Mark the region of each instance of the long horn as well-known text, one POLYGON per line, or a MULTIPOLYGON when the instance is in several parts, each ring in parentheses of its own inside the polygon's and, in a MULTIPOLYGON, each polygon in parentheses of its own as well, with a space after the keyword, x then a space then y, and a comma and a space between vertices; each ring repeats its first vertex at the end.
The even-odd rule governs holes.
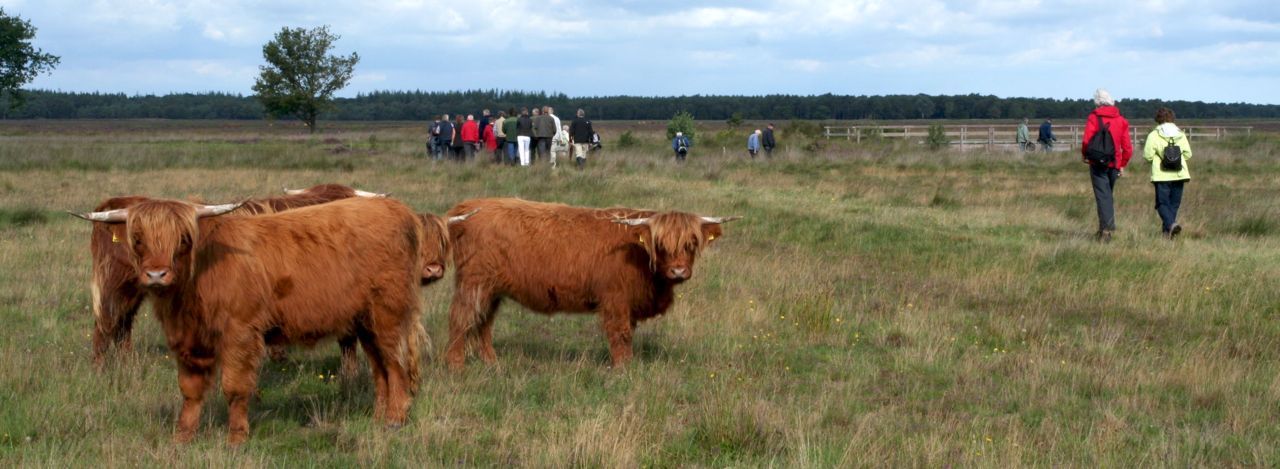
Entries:
POLYGON ((704 224, 720 224, 725 223, 743 218, 744 217, 738 216, 718 217, 714 217, 702 216, 701 219, 704 224))
POLYGON ((221 215, 234 210, 246 203, 244 201, 235 203, 216 205, 202 205, 197 208, 196 213, 197 218, 221 215))
POLYGON ((80 213, 69 211, 66 212, 81 219, 97 222, 118 223, 126 221, 128 213, 128 208, 97 212, 92 212, 80 213))
POLYGON ((650 224, 650 218, 646 218, 632 219, 618 219, 612 220, 616 223, 624 224, 633 226, 646 225, 650 224))
POLYGON ((379 198, 385 198, 389 194, 383 193, 378 193, 365 191, 357 189, 354 189, 355 195, 360 197, 379 198))
POLYGON ((465 214, 449 217, 447 223, 450 225, 464 221, 479 211, 481 209, 475 209, 465 214))
POLYGON ((286 187, 283 188, 283 192, 287 195, 298 195, 306 192, 306 189, 290 189, 286 187))

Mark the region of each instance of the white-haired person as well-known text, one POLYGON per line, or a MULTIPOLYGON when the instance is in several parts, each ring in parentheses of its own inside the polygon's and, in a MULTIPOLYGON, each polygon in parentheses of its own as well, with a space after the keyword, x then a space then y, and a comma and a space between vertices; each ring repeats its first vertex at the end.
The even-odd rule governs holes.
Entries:
POLYGON ((1107 90, 1100 88, 1094 92, 1093 100, 1096 107, 1091 113, 1086 121, 1081 148, 1083 162, 1089 166, 1090 176, 1097 209, 1099 224, 1097 239, 1101 242, 1109 242, 1116 228, 1114 204, 1114 190, 1117 179, 1121 177, 1132 156, 1132 145, 1129 134, 1129 124, 1115 105, 1115 101, 1107 90), (1109 133, 1110 139, 1104 138, 1109 133))
POLYGON ((689 149, 692 145, 692 141, 681 132, 676 132, 672 142, 672 148, 675 153, 677 161, 682 162, 686 159, 689 149))
POLYGON ((1177 221, 1185 184, 1190 178, 1187 162, 1193 155, 1187 136, 1174 123, 1175 113, 1167 107, 1162 107, 1156 111, 1154 119, 1157 125, 1146 138, 1143 157, 1151 164, 1151 178, 1155 193, 1155 208, 1162 222, 1162 234, 1169 239, 1176 238, 1183 228, 1177 221))

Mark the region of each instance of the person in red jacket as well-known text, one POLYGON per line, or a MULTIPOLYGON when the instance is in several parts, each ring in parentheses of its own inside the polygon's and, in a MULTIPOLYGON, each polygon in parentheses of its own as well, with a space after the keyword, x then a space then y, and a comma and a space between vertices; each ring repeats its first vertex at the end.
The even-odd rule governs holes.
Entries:
POLYGON ((1107 90, 1100 88, 1095 91, 1093 98, 1096 107, 1086 121, 1081 148, 1083 162, 1090 166, 1090 174, 1099 220, 1098 241, 1109 242, 1116 227, 1115 222, 1114 199, 1113 193, 1116 181, 1123 173, 1132 156, 1132 145, 1129 133, 1129 124, 1115 105, 1115 101, 1107 90), (1099 130, 1099 120, 1110 132, 1113 142, 1114 155, 1102 162, 1090 161, 1088 149, 1091 139, 1099 130))
POLYGON ((498 156, 497 150, 498 146, 494 132, 495 125, 485 125, 482 134, 482 139, 485 149, 489 151, 494 156, 493 160, 495 164, 501 164, 501 160, 498 156))
POLYGON ((474 119, 474 115, 468 114, 466 122, 462 125, 461 138, 463 143, 464 161, 473 159, 480 140, 479 129, 478 123, 474 119))

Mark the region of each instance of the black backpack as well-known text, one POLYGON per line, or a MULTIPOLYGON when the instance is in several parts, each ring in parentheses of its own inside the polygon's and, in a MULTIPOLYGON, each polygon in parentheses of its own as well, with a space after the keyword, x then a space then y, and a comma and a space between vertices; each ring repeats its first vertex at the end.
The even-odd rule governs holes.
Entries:
POLYGON ((1101 115, 1096 115, 1098 123, 1098 129, 1087 143, 1086 150, 1086 158, 1090 164, 1097 165, 1108 165, 1114 161, 1116 154, 1115 143, 1108 128, 1103 121, 1101 115))
POLYGON ((1160 168, 1165 171, 1178 172, 1182 171, 1183 165, 1180 147, 1176 143, 1176 137, 1173 139, 1166 139, 1168 144, 1162 153, 1160 163, 1160 168))

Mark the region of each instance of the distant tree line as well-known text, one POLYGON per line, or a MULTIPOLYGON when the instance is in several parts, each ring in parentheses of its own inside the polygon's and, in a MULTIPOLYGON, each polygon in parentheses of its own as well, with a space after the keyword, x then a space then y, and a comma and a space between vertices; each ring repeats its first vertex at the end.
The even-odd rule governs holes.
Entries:
MULTIPOLYGON (((337 108, 325 117, 334 120, 425 120, 436 114, 478 113, 481 109, 501 110, 550 104, 566 117, 579 107, 585 109, 591 118, 601 120, 665 120, 680 111, 688 111, 700 120, 726 120, 737 114, 740 118, 779 120, 801 119, 816 120, 853 119, 958 119, 1081 118, 1094 107, 1088 99, 1066 100, 1047 98, 1003 98, 978 94, 941 96, 919 95, 858 96, 826 95, 704 96, 654 97, 620 96, 572 97, 558 93, 488 90, 440 92, 410 91, 381 91, 333 100, 337 108)), ((255 97, 223 93, 173 94, 163 96, 102 93, 75 93, 37 90, 26 92, 26 107, 11 110, 6 97, 0 97, 0 119, 54 118, 262 119, 266 112, 255 97)), ((1123 113, 1136 119, 1152 115, 1159 106, 1172 107, 1180 118, 1201 119, 1243 118, 1280 118, 1280 105, 1127 99, 1118 103, 1123 113)))

